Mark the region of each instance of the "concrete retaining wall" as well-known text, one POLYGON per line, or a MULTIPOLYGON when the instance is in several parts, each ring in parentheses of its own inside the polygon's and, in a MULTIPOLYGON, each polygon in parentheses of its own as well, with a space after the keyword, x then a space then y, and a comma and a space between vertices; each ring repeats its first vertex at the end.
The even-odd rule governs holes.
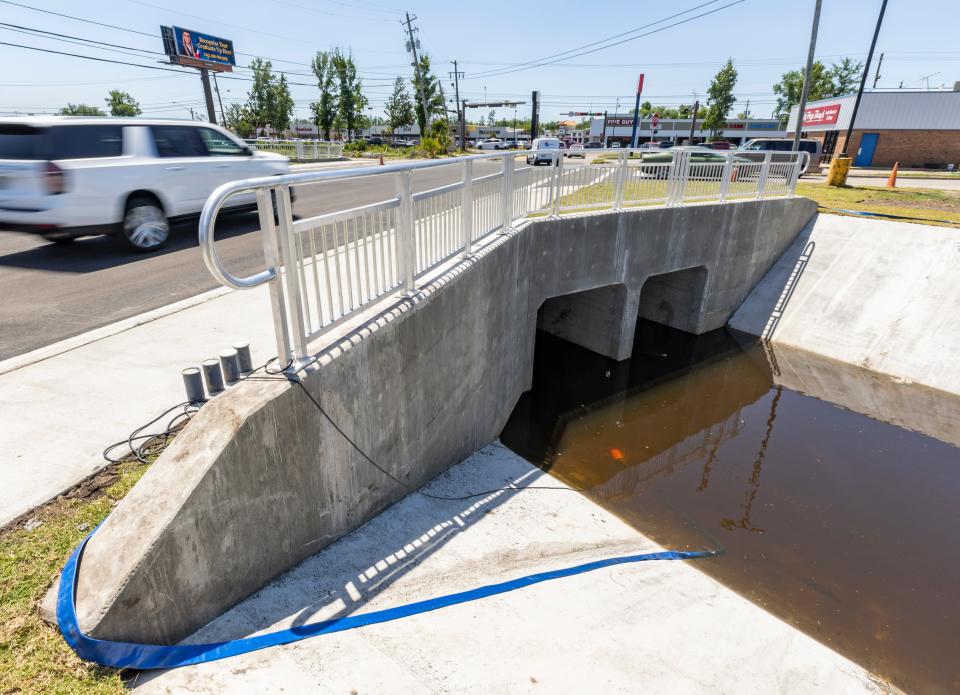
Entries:
POLYGON ((912 224, 817 214, 759 284, 730 321, 731 328, 768 338, 773 344, 794 347, 902 380, 907 380, 960 395, 960 362, 956 355, 960 340, 960 283, 956 282, 960 261, 960 230, 912 224), (786 300, 778 317, 774 308, 786 300), (804 251, 809 251, 809 259, 804 262, 804 251))
MULTIPOLYGON (((612 308, 606 345, 613 354, 628 356, 641 292, 649 276, 704 265, 707 273, 702 305, 690 324, 699 332, 721 327, 816 211, 812 201, 795 198, 598 214, 532 222, 515 235, 497 237, 474 258, 447 270, 412 300, 404 300, 349 332, 347 328, 314 348, 322 356, 318 367, 304 375, 304 384, 346 434, 393 476, 413 489, 496 438, 519 397, 531 381, 537 311, 547 298, 604 287, 623 286, 603 295, 622 306, 612 308)), ((299 386, 283 381, 247 381, 207 405, 113 513, 87 547, 81 564, 77 602, 80 627, 97 638, 169 644, 186 636, 271 579, 377 514, 408 492, 364 460, 310 402, 299 386)))

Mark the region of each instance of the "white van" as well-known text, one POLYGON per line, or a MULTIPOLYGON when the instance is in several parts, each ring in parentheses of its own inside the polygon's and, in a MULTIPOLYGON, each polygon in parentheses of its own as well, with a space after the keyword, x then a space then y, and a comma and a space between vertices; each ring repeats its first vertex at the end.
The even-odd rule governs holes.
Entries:
POLYGON ((533 141, 526 158, 527 164, 538 165, 542 163, 550 164, 558 161, 560 157, 557 153, 561 148, 560 140, 556 138, 538 138, 533 141))
MULTIPOLYGON (((153 120, 134 118, 30 117, 0 119, 0 230, 32 232, 54 242, 66 242, 82 236, 105 234, 121 236, 135 251, 150 251, 160 248, 168 239, 171 221, 197 216, 212 191, 228 181, 289 173, 288 159, 278 154, 256 151, 226 130, 214 125, 174 120, 153 120)), ((256 198, 251 194, 242 194, 227 201, 231 207, 252 207, 256 198)))

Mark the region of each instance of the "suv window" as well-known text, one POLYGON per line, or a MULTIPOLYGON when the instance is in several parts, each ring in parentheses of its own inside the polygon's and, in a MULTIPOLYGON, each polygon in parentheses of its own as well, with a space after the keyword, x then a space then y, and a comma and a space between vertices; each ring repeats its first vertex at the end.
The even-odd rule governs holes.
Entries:
POLYGON ((50 145, 51 149, 49 159, 82 159, 108 157, 120 157, 123 152, 123 127, 118 125, 67 125, 50 128, 50 145))
POLYGON ((200 128, 187 126, 152 126, 151 129, 159 158, 178 157, 204 157, 209 155, 203 139, 199 132, 200 128))
POLYGON ((219 132, 209 128, 200 128, 199 132, 209 155, 214 156, 244 156, 248 154, 248 150, 225 135, 219 132))
POLYGON ((18 124, 5 124, 0 126, 0 159, 13 160, 45 159, 45 131, 31 126, 18 124))

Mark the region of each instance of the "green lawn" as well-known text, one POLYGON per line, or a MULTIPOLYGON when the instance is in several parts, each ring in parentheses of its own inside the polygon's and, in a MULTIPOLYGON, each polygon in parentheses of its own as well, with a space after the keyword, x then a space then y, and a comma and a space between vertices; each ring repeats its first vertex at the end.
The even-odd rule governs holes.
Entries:
POLYGON ((33 513, 30 519, 42 525, 28 531, 21 525, 0 531, 0 693, 87 694, 126 693, 119 671, 95 666, 80 659, 66 644, 57 630, 42 621, 37 612, 39 602, 72 551, 85 535, 108 515, 116 502, 126 495, 149 465, 133 461, 115 465, 96 476, 102 487, 91 495, 71 497, 69 493, 33 513))
POLYGON ((960 192, 929 189, 914 189, 875 187, 832 187, 819 183, 805 183, 801 181, 797 188, 797 193, 815 200, 824 212, 831 212, 843 209, 901 216, 908 218, 900 221, 950 226, 960 225, 960 192))

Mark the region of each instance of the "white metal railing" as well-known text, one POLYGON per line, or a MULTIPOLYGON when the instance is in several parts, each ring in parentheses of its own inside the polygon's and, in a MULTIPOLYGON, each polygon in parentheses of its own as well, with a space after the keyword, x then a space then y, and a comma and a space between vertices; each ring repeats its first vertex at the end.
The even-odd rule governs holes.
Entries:
POLYGON ((221 284, 242 290, 269 283, 278 353, 282 362, 303 363, 309 342, 378 300, 394 293, 415 293, 417 278, 456 256, 470 256, 478 242, 494 233, 510 233, 518 221, 535 216, 654 205, 681 205, 689 203, 793 195, 798 178, 808 163, 809 154, 750 153, 752 159, 739 152, 708 154, 681 148, 653 154, 622 149, 591 150, 587 160, 575 166, 558 150, 537 153, 549 165, 541 168, 529 153, 499 152, 455 158, 341 170, 319 171, 235 181, 218 187, 204 205, 199 224, 200 245, 206 266, 221 284), (215 249, 214 226, 219 212, 230 197, 245 192, 256 192, 266 269, 252 276, 236 277, 223 266, 215 249), (302 198, 311 188, 368 176, 392 179, 386 188, 393 196, 354 208, 345 207, 294 220, 291 188, 302 198))
POLYGON ((343 153, 343 144, 334 142, 318 140, 283 140, 261 139, 246 139, 245 142, 258 150, 278 153, 286 156, 293 160, 304 161, 341 157, 343 153))

